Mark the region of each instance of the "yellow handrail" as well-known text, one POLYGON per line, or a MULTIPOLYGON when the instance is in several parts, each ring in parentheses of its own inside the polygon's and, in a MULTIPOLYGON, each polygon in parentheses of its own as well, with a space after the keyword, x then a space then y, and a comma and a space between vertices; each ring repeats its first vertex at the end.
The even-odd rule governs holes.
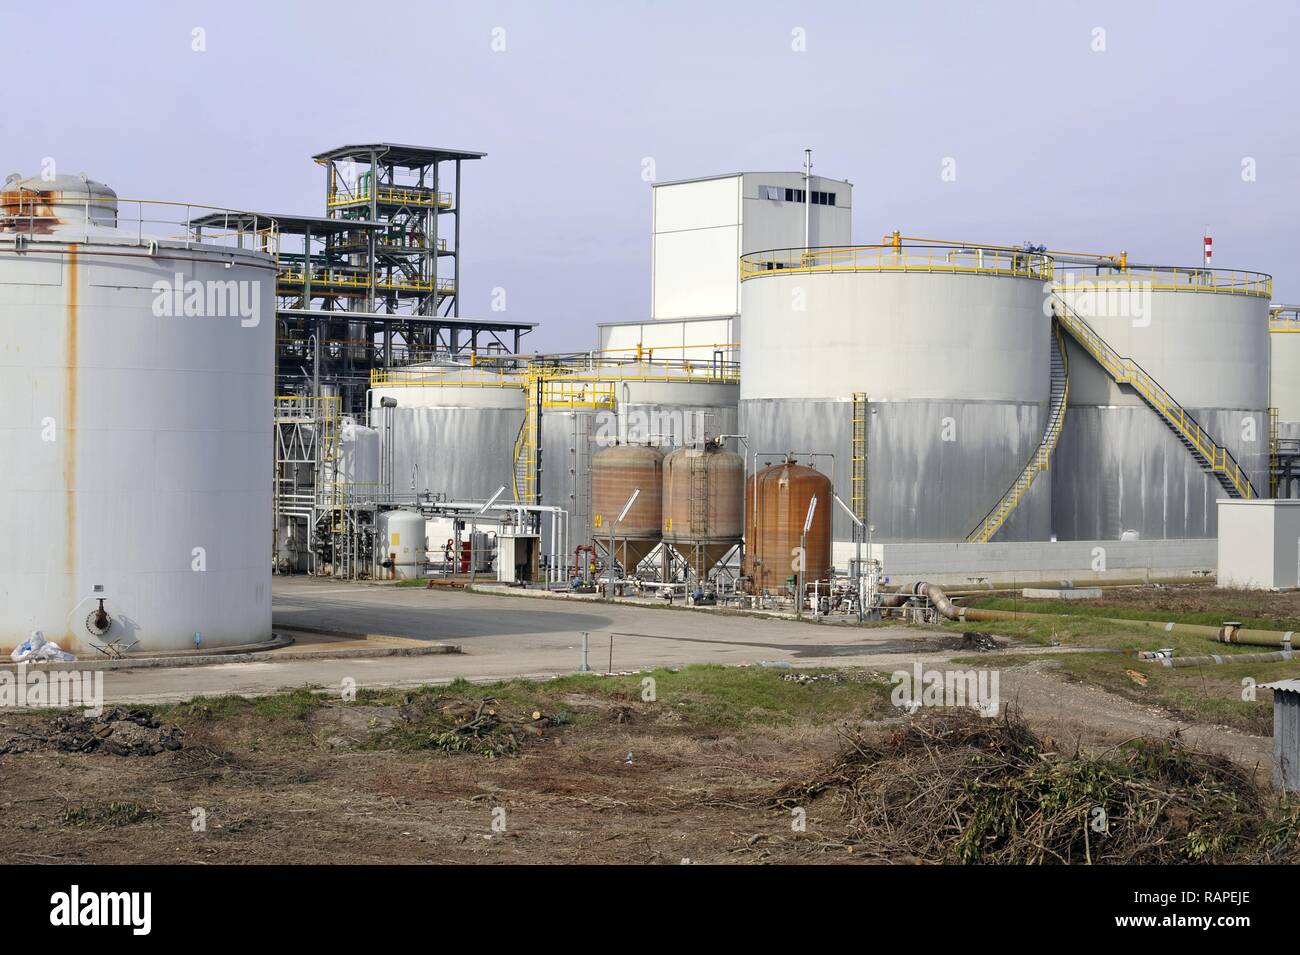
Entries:
POLYGON ((985 517, 980 524, 967 538, 968 542, 985 543, 992 539, 1031 488, 1038 474, 1049 469, 1051 456, 1057 446, 1064 423, 1069 397, 1068 356, 1059 324, 1053 328, 1054 342, 1063 363, 1064 380, 1061 400, 1048 422, 1043 440, 1011 487, 985 517))
POLYGON ((1213 471, 1224 475, 1241 498, 1257 498, 1258 494, 1250 480, 1227 449, 1218 445, 1164 388, 1132 359, 1121 356, 1057 293, 1052 292, 1059 306, 1053 309, 1059 321, 1115 382, 1132 386, 1179 434, 1193 446, 1213 471))
POLYGON ((788 272, 807 273, 830 272, 924 272, 981 274, 1023 277, 1049 281, 1055 275, 1052 257, 1042 253, 991 246, 957 246, 923 247, 892 245, 837 248, 786 249, 752 253, 741 256, 739 266, 741 281, 788 272))

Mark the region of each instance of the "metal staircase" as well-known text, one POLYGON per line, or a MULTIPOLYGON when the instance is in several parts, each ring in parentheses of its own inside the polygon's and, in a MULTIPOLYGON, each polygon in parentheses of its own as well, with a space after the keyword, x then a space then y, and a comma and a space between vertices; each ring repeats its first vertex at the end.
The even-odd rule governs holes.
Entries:
POLYGON ((1098 363, 1116 383, 1131 386, 1149 407, 1156 412, 1184 446, 1199 462, 1203 471, 1214 476, 1228 497, 1236 499, 1258 498, 1258 492, 1228 449, 1218 445, 1190 414, 1151 376, 1133 359, 1120 356, 1058 293, 1052 292, 1053 311, 1059 323, 1098 363))
POLYGON ((1052 454, 1058 442, 1064 422, 1068 401, 1068 360, 1059 324, 1053 323, 1053 348, 1050 365, 1050 392, 1047 424, 1040 444, 1008 490, 967 537, 967 543, 986 543, 995 535, 1030 489, 1038 475, 1049 468, 1052 454))
POLYGON ((528 504, 538 504, 538 480, 540 448, 540 411, 542 378, 530 374, 525 387, 526 411, 514 447, 513 493, 516 502, 528 504))

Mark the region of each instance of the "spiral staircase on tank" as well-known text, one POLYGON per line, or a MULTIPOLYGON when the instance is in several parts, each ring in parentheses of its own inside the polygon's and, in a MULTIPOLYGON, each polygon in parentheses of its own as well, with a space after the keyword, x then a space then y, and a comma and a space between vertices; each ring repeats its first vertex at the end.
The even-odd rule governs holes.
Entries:
POLYGON ((1148 373, 1133 359, 1119 355, 1059 293, 1052 292, 1054 350, 1051 362, 1051 393, 1047 426, 1041 443, 1008 490, 967 537, 967 542, 982 543, 990 541, 1028 492, 1037 476, 1048 468, 1063 426, 1068 402, 1068 359, 1062 332, 1068 333, 1099 365, 1115 383, 1130 386, 1156 414, 1200 465, 1203 473, 1212 474, 1229 499, 1255 499, 1259 496, 1248 476, 1228 449, 1217 444, 1192 416, 1148 373))
POLYGON ((1234 499, 1251 499, 1259 496, 1249 477, 1228 449, 1217 444, 1198 422, 1148 373, 1133 359, 1121 356, 1058 294, 1053 291, 1053 311, 1058 323, 1102 368, 1116 384, 1130 386, 1160 418, 1201 466, 1202 471, 1213 475, 1227 496, 1234 499))
POLYGON ((966 539, 970 543, 986 543, 996 534, 1031 488, 1038 475, 1049 468, 1052 454, 1058 442, 1063 425, 1068 401, 1068 360, 1060 325, 1053 322, 1053 348, 1051 358, 1051 382, 1047 425, 1040 443, 1016 479, 966 539))

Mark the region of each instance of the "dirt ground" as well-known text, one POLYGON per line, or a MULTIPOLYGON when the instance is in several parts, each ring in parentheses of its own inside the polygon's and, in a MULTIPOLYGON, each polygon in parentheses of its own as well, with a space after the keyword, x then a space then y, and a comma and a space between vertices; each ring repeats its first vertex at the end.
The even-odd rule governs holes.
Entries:
MULTIPOLYGON (((659 701, 642 701, 637 676, 580 679, 369 692, 350 704, 301 690, 256 700, 223 696, 160 709, 110 712, 101 721, 12 710, 0 717, 0 862, 9 863, 679 863, 858 862, 864 855, 849 848, 849 821, 833 800, 808 805, 805 831, 794 831, 790 812, 772 801, 782 788, 813 776, 844 750, 847 729, 904 719, 888 702, 888 680, 868 671, 782 671, 757 668, 691 667, 680 673, 661 672, 659 701), (460 732, 489 712, 495 727, 482 738, 460 732)), ((1191 745, 1230 756, 1263 779, 1271 740, 1205 724, 1186 726, 1162 712, 1065 679, 1048 665, 1005 670, 1002 695, 1063 749, 1109 747, 1134 737, 1181 732, 1191 745)))
MULTIPOLYGON (((700 732, 663 706, 574 694, 566 703, 585 715, 581 725, 558 727, 526 742, 518 755, 489 758, 476 753, 372 748, 375 738, 399 720, 398 707, 330 704, 273 733, 255 713, 213 720, 182 718, 183 748, 151 755, 117 756, 107 752, 32 751, 0 756, 0 861, 8 863, 308 863, 617 862, 650 863, 838 860, 848 852, 823 847, 843 836, 843 822, 818 811, 808 817, 806 834, 792 832, 789 814, 766 803, 780 783, 811 771, 840 745, 831 725, 700 732), (195 809, 206 813, 206 831, 195 831, 195 809)), ((6 724, 40 722, 40 716, 7 717, 6 724)))

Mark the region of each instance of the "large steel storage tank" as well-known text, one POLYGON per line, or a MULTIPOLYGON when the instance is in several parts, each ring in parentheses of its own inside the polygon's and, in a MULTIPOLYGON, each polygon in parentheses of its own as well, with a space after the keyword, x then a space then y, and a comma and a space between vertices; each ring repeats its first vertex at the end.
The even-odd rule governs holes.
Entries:
POLYGON ((518 379, 485 368, 414 366, 390 372, 372 389, 370 399, 370 425, 380 433, 383 454, 392 467, 393 492, 402 494, 431 492, 455 500, 485 500, 513 479, 515 446, 525 414, 525 392, 518 379), (386 397, 397 404, 389 409, 381 405, 386 397))
POLYGON ((658 545, 662 533, 663 453, 657 448, 645 445, 617 445, 600 451, 592 459, 591 470, 594 540, 597 547, 608 553, 611 530, 614 538, 615 559, 629 574, 658 545), (617 519, 633 493, 639 489, 639 494, 620 523, 617 519))
POLYGON ((206 242, 174 237, 185 232, 192 208, 118 201, 109 187, 73 176, 50 179, 10 180, 0 190, 0 537, 0 649, 9 649, 37 630, 75 652, 92 653, 86 642, 120 641, 140 652, 194 648, 242 644, 264 641, 271 633, 270 565, 267 546, 271 496, 275 262, 257 249, 275 241, 265 219, 245 230, 244 217, 231 217, 229 234, 206 242), (102 595, 109 629, 87 620, 102 595))
POLYGON ((1277 497, 1300 497, 1300 442, 1300 306, 1279 305, 1270 309, 1269 334, 1270 355, 1269 406, 1275 410, 1280 465, 1285 474, 1277 489, 1277 497))
POLYGON ((576 544, 601 536, 592 528, 591 471, 594 454, 617 443, 651 443, 666 450, 697 444, 708 434, 736 434, 739 387, 734 369, 686 365, 682 362, 643 360, 624 363, 593 363, 590 367, 566 370, 544 385, 541 419, 542 471, 540 486, 543 503, 565 508, 571 515, 571 538, 576 544))
POLYGON ((663 538, 686 562, 696 579, 702 579, 742 541, 744 530, 744 460, 712 439, 699 447, 679 448, 665 456, 663 468, 663 538))
MULTIPOLYGON (((1195 268, 1133 268, 1107 275, 1062 274, 1056 293, 1118 355, 1135 363, 1221 447, 1226 448, 1247 475, 1257 496, 1267 496, 1269 441, 1267 368, 1269 359, 1268 303, 1272 280, 1260 274, 1195 268)), ((1141 539, 1205 538, 1217 535, 1216 499, 1226 495, 1218 480, 1185 445, 1176 431, 1128 384, 1118 385, 1077 341, 1067 335, 1070 375, 1069 408, 1052 468, 1054 528, 1060 540, 1115 540, 1132 531, 1141 539)))
MULTIPOLYGON (((1052 260, 1042 254, 994 248, 900 244, 842 249, 781 250, 743 255, 740 426, 755 451, 803 450, 834 455, 834 485, 840 497, 861 515, 865 506, 876 541, 962 541, 1014 483, 1040 444, 1047 421, 1051 381, 1051 328, 1043 308, 1052 260)), ((998 532, 997 540, 1046 540, 1050 535, 1050 481, 1037 480, 998 532)), ((834 514, 836 560, 845 566, 852 555, 853 523, 844 512, 834 514)))
POLYGON ((751 579, 754 592, 785 593, 791 579, 797 578, 802 547, 805 583, 830 579, 832 567, 832 524, 833 486, 829 477, 817 469, 798 463, 793 455, 787 455, 782 463, 764 466, 746 481, 745 504, 745 541, 744 574, 751 579), (813 505, 813 518, 805 537, 809 507, 813 505))

